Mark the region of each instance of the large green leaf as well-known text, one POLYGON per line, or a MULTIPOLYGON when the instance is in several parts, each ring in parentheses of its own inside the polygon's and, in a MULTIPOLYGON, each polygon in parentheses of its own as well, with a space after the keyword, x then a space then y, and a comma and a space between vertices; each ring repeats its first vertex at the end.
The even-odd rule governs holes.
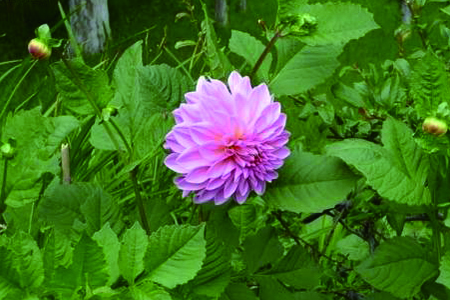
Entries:
MULTIPOLYGON (((43 117, 38 108, 27 111, 21 111, 13 116, 9 116, 3 128, 1 138, 4 143, 14 139, 16 151, 13 159, 8 160, 6 187, 6 204, 13 207, 20 207, 27 203, 37 200, 41 189, 42 184, 39 180, 45 172, 49 172, 54 174, 58 174, 60 170, 58 158, 60 144, 69 133, 79 125, 77 119, 71 116, 64 116, 53 118, 43 117)), ((3 174, 4 161, 0 165, 0 174, 3 174)))
POLYGON ((0 246, 0 299, 22 299, 22 292, 31 293, 29 292, 40 287, 44 280, 44 275, 43 260, 41 252, 36 242, 29 234, 22 232, 17 232, 14 236, 6 240, 6 245, 0 246))
POLYGON ((251 273, 257 272, 260 268, 270 264, 275 264, 283 254, 283 248, 273 227, 265 227, 259 231, 256 235, 247 237, 247 238, 243 244, 244 248, 243 256, 246 263, 248 267, 248 271, 251 273))
POLYGON ((73 294, 78 288, 88 286, 93 289, 104 286, 108 281, 108 275, 107 271, 108 265, 105 259, 104 253, 101 247, 93 240, 89 237, 83 234, 81 239, 75 247, 73 254, 72 264, 68 268, 60 267, 56 270, 56 272, 53 285, 67 295, 73 294))
POLYGON ((84 228, 91 234, 99 230, 108 222, 114 224, 114 228, 120 229, 122 226, 119 207, 112 197, 96 184, 86 183, 74 183, 70 185, 60 184, 55 181, 47 189, 44 197, 39 207, 39 212, 41 217, 53 224, 60 230, 68 234, 74 229, 74 224, 78 222, 84 224, 84 228))
POLYGON ((198 271, 201 269, 202 263, 206 255, 206 242, 204 238, 204 225, 196 226, 180 226, 173 225, 162 227, 150 236, 149 244, 145 259, 145 269, 149 272, 148 278, 153 281, 169 288, 173 288, 179 284, 183 284, 194 278, 198 271))
POLYGON ((138 222, 134 222, 136 223, 131 228, 126 231, 122 238, 119 257, 119 265, 122 276, 127 280, 130 285, 133 285, 135 279, 144 269, 144 258, 148 243, 148 238, 144 230, 143 230, 138 222))
POLYGON ((419 292, 421 287, 425 282, 438 274, 438 267, 431 259, 427 250, 410 237, 397 237, 383 243, 378 247, 373 256, 366 260, 356 268, 357 272, 369 283, 376 288, 402 298, 411 298, 419 292))
POLYGON ((231 283, 225 290, 225 291, 218 300, 257 300, 259 299, 245 284, 241 283, 231 283))
POLYGON ((135 286, 132 291, 133 297, 134 300, 170 300, 172 299, 169 293, 164 290, 164 289, 153 283, 148 281, 147 281, 142 284, 135 286))
MULTIPOLYGON (((172 119, 167 117, 167 114, 178 106, 184 98, 184 94, 191 89, 191 83, 177 69, 164 65, 151 65, 143 66, 142 59, 142 43, 138 42, 126 50, 117 63, 113 75, 113 82, 116 89, 115 97, 110 104, 118 108, 118 115, 111 118, 116 124, 133 151, 134 159, 141 159, 158 147, 161 140, 167 132, 172 124, 172 119)), ((119 134, 110 127, 114 141, 102 125, 97 123, 92 128, 90 141, 92 145, 98 149, 107 150, 117 150, 116 144, 121 150, 125 150, 125 146, 119 134)))
POLYGON ((227 250, 223 242, 222 242, 217 238, 217 234, 212 230, 213 228, 205 227, 207 228, 206 235, 206 256, 201 269, 193 280, 189 282, 189 284, 194 292, 194 293, 211 297, 218 297, 229 283, 231 275, 231 267, 230 262, 231 256, 231 252, 227 250))
MULTIPOLYGON (((265 48, 262 42, 247 33, 235 30, 232 30, 231 37, 229 41, 229 47, 231 51, 243 57, 252 68, 256 63, 263 52, 265 48)), ((259 69, 257 73, 262 80, 267 80, 269 74, 270 68, 272 61, 272 56, 270 52, 264 60, 259 69)))
POLYGON ((330 44, 331 43, 344 44, 353 39, 357 39, 363 36, 370 31, 379 28, 378 24, 374 21, 371 13, 365 8, 359 5, 346 2, 348 3, 331 3, 308 5, 302 6, 297 10, 290 11, 293 13, 298 13, 302 14, 307 13, 316 18, 317 22, 317 30, 310 35, 301 37, 300 40, 310 45, 330 44))
POLYGON ((442 258, 440 264, 440 269, 439 267, 440 274, 436 281, 436 282, 440 283, 444 285, 448 288, 450 289, 450 253, 447 252, 442 258))
POLYGON ((321 273, 309 254, 302 246, 294 246, 289 251, 277 265, 265 275, 268 275, 280 280, 285 283, 297 289, 307 289, 309 290, 314 288, 320 284, 321 273))
POLYGON ((52 69, 55 75, 57 89, 61 98, 63 107, 80 114, 95 114, 96 112, 88 99, 90 98, 100 110, 105 107, 112 98, 114 93, 109 83, 109 79, 105 71, 98 69, 93 69, 83 63, 82 59, 76 58, 70 61, 67 61, 67 65, 60 61, 56 63, 52 64, 52 69))
POLYGON ((101 230, 95 233, 92 238, 102 247, 106 260, 109 266, 108 271, 109 278, 108 285, 112 285, 118 278, 120 274, 119 265, 119 253, 121 245, 115 232, 111 228, 109 222, 103 226, 101 230))
POLYGON ((428 172, 428 157, 415 142, 412 136, 412 131, 406 125, 389 117, 383 124, 382 137, 384 147, 364 140, 350 139, 335 143, 327 147, 328 154, 339 157, 357 169, 367 178, 367 182, 382 196, 394 201, 404 204, 413 205, 426 205, 431 203, 431 198, 430 193, 425 184, 428 172))
POLYGON ((280 209, 295 212, 319 212, 325 209, 331 208, 344 199, 347 195, 355 186, 356 180, 359 178, 339 159, 323 155, 316 155, 296 149, 291 154, 284 166, 280 171, 279 178, 268 190, 264 198, 270 205, 280 209))
POLYGON ((411 95, 414 100, 414 105, 416 110, 420 117, 425 118, 431 115, 435 115, 438 109, 439 104, 445 102, 450 105, 450 87, 448 74, 445 62, 441 61, 435 54, 428 52, 425 56, 418 61, 414 66, 411 78, 411 95))
POLYGON ((306 91, 325 81, 329 77, 330 77, 339 65, 337 58, 343 49, 342 45, 336 44, 327 44, 329 45, 308 46, 310 45, 304 47, 290 59, 273 79, 270 83, 270 87, 272 92, 279 96, 284 95, 292 95, 301 93, 306 91))
POLYGON ((208 15, 208 10, 206 4, 202 2, 202 6, 204 13, 205 18, 202 24, 202 30, 205 35, 206 43, 206 54, 209 61, 210 70, 214 78, 221 79, 227 77, 229 73, 233 71, 233 67, 227 57, 219 47, 218 40, 216 35, 215 30, 210 19, 208 15))

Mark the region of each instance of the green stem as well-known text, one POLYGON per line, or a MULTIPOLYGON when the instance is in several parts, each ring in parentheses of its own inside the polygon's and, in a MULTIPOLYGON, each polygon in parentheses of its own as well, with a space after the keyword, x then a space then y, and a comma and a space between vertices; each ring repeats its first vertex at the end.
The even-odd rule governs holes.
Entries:
POLYGON ((65 25, 73 50, 74 49, 76 56, 82 59, 82 50, 78 43, 77 42, 74 34, 73 33, 71 26, 67 18, 62 6, 60 2, 58 0, 58 7, 59 9, 65 25))
POLYGON ((178 63, 180 67, 194 84, 195 81, 191 75, 185 67, 183 63, 166 47, 164 47, 164 49, 172 58, 173 59, 178 63))
POLYGON ((0 114, 0 122, 2 120, 7 108, 9 105, 13 97, 17 91, 19 87, 23 81, 38 61, 36 59, 20 79, 18 83, 17 83, 9 97, 6 102, 0 114))
POLYGON ((142 226, 145 231, 146 231, 147 235, 150 235, 150 228, 146 214, 146 212, 144 204, 141 195, 137 178, 138 167, 136 167, 130 172, 130 176, 133 183, 133 188, 134 188, 136 204, 137 204, 142 226))
MULTIPOLYGON (((100 109, 96 104, 95 101, 80 79, 67 60, 63 58, 62 60, 73 77, 74 82, 77 86, 85 95, 88 101, 93 108, 97 116, 102 120, 102 113, 100 109)), ((108 122, 102 122, 103 125, 108 135, 111 139, 118 151, 120 151, 120 147, 115 137, 108 126, 108 122)), ((128 153, 131 159, 132 154, 132 150, 124 136, 115 123, 111 125, 114 126, 127 149, 128 153)))
POLYGON ((272 48, 275 44, 279 37, 280 39, 281 35, 281 32, 277 30, 275 33, 275 34, 266 46, 264 50, 256 63, 250 74, 250 78, 253 79, 258 70, 262 64, 267 55, 269 54, 272 48))
POLYGON ((1 220, 1 216, 6 209, 6 203, 5 205, 6 195, 6 189, 7 173, 8 159, 4 157, 3 175, 2 179, 2 183, 0 195, 0 218, 1 220))
POLYGON ((118 126, 117 124, 113 119, 109 118, 108 122, 111 124, 118 134, 123 142, 124 142, 126 148, 128 153, 129 153, 131 159, 132 151, 131 147, 128 143, 125 136, 121 130, 118 126))

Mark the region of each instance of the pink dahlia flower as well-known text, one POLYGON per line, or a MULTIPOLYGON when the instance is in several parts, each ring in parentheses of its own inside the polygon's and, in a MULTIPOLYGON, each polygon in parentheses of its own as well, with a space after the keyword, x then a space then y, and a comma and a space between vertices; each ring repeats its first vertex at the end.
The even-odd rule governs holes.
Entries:
POLYGON ((183 190, 184 198, 191 192, 195 193, 194 202, 199 203, 213 201, 217 204, 222 204, 232 197, 239 203, 244 203, 252 189, 259 195, 264 194, 266 183, 278 178, 275 170, 281 167, 285 158, 291 153, 285 145, 290 135, 285 129, 286 115, 282 113, 280 103, 274 102, 265 83, 252 88, 249 78, 240 76, 237 72, 232 72, 228 80, 229 89, 222 81, 200 77, 195 91, 185 94, 186 102, 173 112, 176 122, 174 128, 167 134, 165 147, 173 152, 165 159, 166 166, 182 175, 175 179, 176 185, 183 190))

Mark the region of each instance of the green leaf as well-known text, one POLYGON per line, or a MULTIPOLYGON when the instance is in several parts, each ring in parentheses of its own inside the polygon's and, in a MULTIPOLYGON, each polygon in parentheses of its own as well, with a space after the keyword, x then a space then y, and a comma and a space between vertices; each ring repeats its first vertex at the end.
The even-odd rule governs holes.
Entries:
POLYGON ((337 57, 343 49, 341 45, 333 44, 328 45, 310 46, 304 47, 290 59, 270 83, 270 87, 272 92, 279 96, 284 95, 292 95, 301 93, 313 88, 317 85, 323 83, 327 78, 331 76, 339 64, 337 57))
POLYGON ((380 293, 375 293, 366 298, 368 300, 399 300, 399 298, 395 297, 391 294, 386 292, 382 292, 380 293))
POLYGON ((222 294, 225 288, 229 283, 231 275, 231 267, 230 263, 231 257, 231 252, 227 250, 223 242, 219 240, 213 228, 207 227, 206 236, 206 256, 201 269, 193 280, 188 283, 192 288, 193 292, 197 294, 204 295, 215 298, 222 294))
POLYGON ((245 284, 241 283, 232 283, 226 287, 225 291, 218 300, 257 300, 259 299, 245 284))
POLYGON ((259 229, 257 225, 258 218, 257 210, 254 205, 245 204, 240 206, 236 206, 232 208, 228 211, 228 215, 233 223, 240 231, 240 240, 244 240, 247 236, 255 233, 259 229))
POLYGON ((173 288, 179 284, 183 284, 194 278, 198 271, 201 269, 202 263, 206 255, 206 242, 204 238, 204 225, 196 226, 180 226, 173 225, 162 227, 150 236, 149 244, 145 259, 145 269, 149 272, 148 278, 153 281, 169 288, 173 288))
POLYGON ((347 195, 355 186, 358 177, 339 159, 322 155, 316 155, 295 149, 286 161, 284 166, 280 171, 278 180, 269 188, 264 197, 268 204, 279 209, 286 210, 298 213, 303 212, 319 212, 325 209, 331 208, 344 199, 347 195))
POLYGON ((282 255, 283 251, 283 247, 279 241, 274 229, 271 227, 265 227, 259 231, 256 235, 247 237, 243 245, 245 249, 243 255, 248 267, 248 271, 251 273, 258 271, 258 269, 269 264, 274 264, 282 255))
POLYGON ((36 242, 29 234, 22 232, 17 232, 14 236, 6 240, 5 245, 0 246, 0 299, 23 299, 23 292, 29 293, 31 291, 40 287, 44 280, 44 275, 43 260, 41 252, 36 242))
POLYGON ((14 267, 15 262, 12 256, 10 251, 4 246, 0 246, 0 265, 2 266, 0 269, 0 299, 12 299, 17 296, 19 300, 22 295, 22 288, 19 282, 20 276, 17 271, 14 267))
POLYGON ((396 237, 381 244, 376 250, 373 256, 365 261, 356 268, 357 272, 369 283, 376 288, 390 293, 401 298, 410 298, 417 294, 424 283, 438 274, 438 266, 433 263, 429 256, 428 250, 425 249, 412 238, 408 237, 396 237))
POLYGON ((133 299, 136 300, 170 300, 172 299, 169 293, 157 285, 151 282, 147 281, 137 286, 133 287, 132 294, 133 292, 133 299))
POLYGON ((201 25, 203 33, 205 34, 206 44, 206 54, 209 61, 210 70, 212 75, 212 77, 220 79, 227 77, 229 73, 233 71, 234 67, 233 67, 228 59, 221 49, 219 48, 218 41, 214 28, 211 21, 208 16, 208 10, 206 4, 203 2, 201 2, 204 13, 205 18, 201 25))
POLYGON ((67 234, 70 234, 73 229, 76 222, 81 222, 85 227, 87 231, 91 234, 99 230, 107 223, 114 224, 115 228, 120 229, 122 226, 120 219, 120 212, 117 203, 101 188, 95 184, 87 183, 74 183, 70 185, 60 184, 55 182, 47 188, 43 199, 39 207, 39 212, 40 216, 56 226, 67 234))
POLYGON ((353 234, 339 240, 338 241, 336 247, 336 251, 348 257, 348 259, 353 260, 360 261, 366 258, 369 254, 369 247, 368 243, 364 241, 364 240, 357 236, 353 234))
POLYGON ((450 254, 448 251, 442 258, 440 264, 439 270, 440 272, 439 276, 436 281, 436 282, 440 283, 444 285, 448 288, 450 289, 450 254))
POLYGON ((122 238, 119 257, 119 265, 122 276, 127 280, 130 285, 133 285, 135 279, 144 269, 144 258, 148 243, 148 238, 144 230, 140 226, 139 222, 135 222, 135 224, 131 228, 126 231, 122 238))
POLYGON ((303 247, 297 246, 293 246, 289 251, 275 267, 266 274, 271 276, 297 289, 312 289, 316 287, 320 284, 321 273, 319 269, 312 260, 308 252, 303 247))
MULTIPOLYGON (((133 151, 133 161, 143 159, 155 149, 159 148, 161 141, 174 122, 166 115, 178 106, 183 101, 185 93, 191 89, 191 83, 177 69, 164 65, 151 65, 143 66, 141 43, 139 42, 128 48, 118 61, 113 74, 113 82, 116 89, 115 96, 110 105, 118 108, 118 115, 110 118, 115 122, 133 151)), ((102 125, 97 122, 92 128, 90 142, 95 148, 105 150, 118 150, 115 143, 102 125)), ((124 142, 118 133, 112 127, 108 123, 114 139, 121 150, 125 150, 124 142)))
POLYGON ((260 285, 259 290, 259 296, 261 300, 271 300, 275 299, 280 300, 288 300, 295 299, 293 294, 285 287, 275 279, 271 278, 267 276, 261 276, 256 278, 260 285))
POLYGON ((108 266, 102 248, 93 240, 89 237, 83 234, 81 239, 75 247, 73 254, 72 264, 67 268, 59 267, 56 272, 56 275, 54 279, 54 286, 64 291, 65 293, 72 294, 80 287, 88 286, 92 289, 104 286, 108 280, 108 274, 106 270, 108 266))
MULTIPOLYGON (((7 118, 6 124, 2 129, 2 141, 7 142, 11 139, 15 141, 15 145, 16 151, 13 159, 8 161, 6 189, 6 204, 12 207, 21 207, 38 199, 42 184, 40 180, 44 173, 49 172, 57 175, 60 171, 58 159, 58 152, 61 142, 66 138, 68 134, 78 126, 78 121, 73 116, 63 116, 55 118, 47 118, 42 116, 38 108, 27 111, 20 111, 16 114, 7 118)), ((3 170, 4 162, 0 163, 0 174, 3 174, 3 170)))
POLYGON ((432 115, 435 116, 437 112, 439 104, 445 102, 450 105, 450 91, 449 78, 447 73, 446 64, 433 54, 429 52, 418 61, 413 68, 410 85, 411 85, 411 95, 414 101, 414 106, 420 117, 425 118, 432 115))
MULTIPOLYGON (((229 41, 229 46, 230 50, 238 55, 242 56, 251 67, 254 67, 260 56, 264 52, 265 48, 262 42, 247 33, 235 30, 231 30, 231 37, 229 41)), ((270 52, 264 60, 257 73, 259 77, 263 80, 267 80, 269 74, 270 68, 272 61, 272 56, 270 52)))
POLYGON ((328 154, 339 157, 362 173, 367 179, 368 184, 372 186, 381 196, 403 204, 414 205, 427 205, 431 203, 431 197, 429 191, 425 184, 428 172, 428 157, 415 142, 412 136, 412 131, 406 125, 389 117, 383 124, 382 138, 385 147, 363 140, 351 139, 329 145, 327 149, 328 154))
POLYGON ((370 31, 379 28, 378 24, 374 21, 371 13, 365 8, 359 5, 346 2, 348 3, 329 3, 300 6, 297 10, 293 10, 289 13, 309 14, 317 19, 317 29, 311 35, 303 36, 299 39, 303 42, 309 45, 322 45, 335 43, 343 45, 353 39, 357 39, 363 36, 370 31))
POLYGON ((105 71, 98 69, 93 69, 83 63, 82 59, 78 58, 66 62, 72 70, 71 72, 63 62, 57 62, 52 65, 52 69, 55 75, 57 89, 62 100, 62 106, 67 109, 83 115, 92 114, 96 113, 86 95, 86 91, 90 96, 90 97, 101 111, 112 98, 114 94, 112 89, 109 83, 109 79, 105 71))
POLYGON ((101 230, 95 233, 92 238, 102 247, 106 260, 109 266, 108 271, 109 278, 108 285, 112 285, 118 278, 120 274, 119 265, 119 252, 121 248, 121 245, 115 232, 111 228, 109 223, 106 223, 101 230))

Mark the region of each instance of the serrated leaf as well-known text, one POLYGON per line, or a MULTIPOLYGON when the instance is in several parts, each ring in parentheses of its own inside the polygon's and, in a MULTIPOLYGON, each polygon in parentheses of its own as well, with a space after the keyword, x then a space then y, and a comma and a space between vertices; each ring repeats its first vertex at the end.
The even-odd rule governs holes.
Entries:
POLYGON ((188 283, 191 286, 194 293, 211 297, 218 297, 229 283, 231 276, 231 264, 230 266, 231 253, 221 241, 217 238, 217 234, 213 230, 213 228, 207 228, 206 235, 206 256, 201 269, 193 280, 188 283))
POLYGON ((144 269, 144 258, 148 243, 148 238, 145 232, 140 225, 139 222, 135 222, 135 224, 131 228, 126 231, 122 238, 119 256, 119 266, 122 276, 127 280, 130 285, 133 285, 135 279, 144 269))
POLYGON ((120 274, 118 262, 119 262, 120 243, 116 234, 111 228, 109 222, 103 226, 101 230, 96 232, 92 237, 102 248, 109 266, 108 271, 109 278, 108 285, 112 285, 118 278, 120 274))
MULTIPOLYGON (((18 271, 14 268, 14 261, 11 255, 9 250, 4 246, 0 246, 0 263, 2 267, 0 269, 0 299, 4 299, 8 296, 11 300, 13 297, 20 297, 22 293, 22 288, 19 283, 19 279, 20 275, 16 272, 18 271)), ((15 299, 21 299, 17 298, 15 299)))
MULTIPOLYGON (((183 101, 185 93, 191 89, 191 83, 178 70, 167 65, 152 65, 142 66, 142 48, 141 43, 136 43, 125 51, 117 64, 113 74, 113 82, 116 89, 115 96, 110 105, 118 108, 118 115, 109 118, 114 121, 132 150, 132 161, 137 161, 144 158, 160 145, 162 138, 173 123, 172 119, 168 117, 168 113, 174 109, 183 101)), ((108 124, 112 133, 113 140, 102 125, 98 122, 92 127, 90 141, 95 148, 105 150, 126 150, 125 145, 121 136, 108 124)))
POLYGON ((325 209, 331 208, 341 201, 344 200, 348 193, 353 189, 358 178, 341 160, 323 155, 316 155, 296 149, 291 154, 280 171, 279 178, 267 191, 264 197, 268 204, 279 209, 286 210, 298 213, 303 212, 319 212, 325 209))
MULTIPOLYGON (((260 56, 263 52, 265 48, 262 42, 247 33, 235 30, 231 30, 231 37, 229 41, 229 46, 230 50, 238 55, 242 56, 250 66, 250 67, 254 67, 260 56)), ((257 73, 262 80, 267 80, 269 74, 270 68, 272 61, 272 56, 270 52, 261 65, 257 73)))
POLYGON ((450 253, 447 252, 442 258, 440 264, 439 270, 440 272, 439 276, 436 281, 436 282, 440 283, 444 285, 448 288, 450 289, 450 253))
POLYGON ((202 26, 202 30, 205 35, 206 43, 206 51, 207 57, 209 61, 210 70, 213 77, 219 79, 227 77, 229 73, 233 71, 233 67, 230 62, 226 56, 219 47, 217 37, 213 26, 211 21, 208 16, 208 10, 206 4, 202 2, 202 6, 204 13, 205 18, 201 25, 202 26))
POLYGON ((194 278, 198 271, 201 269, 202 263, 206 255, 206 242, 204 238, 204 225, 196 226, 180 226, 172 225, 162 227, 151 235, 149 240, 149 244, 145 259, 145 269, 149 272, 148 278, 153 281, 169 288, 173 288, 179 284, 183 284, 194 278))
POLYGON ((429 190, 425 185, 428 172, 428 157, 415 142, 412 136, 412 131, 403 123, 390 118, 383 123, 382 136, 382 140, 385 145, 384 147, 364 140, 351 139, 329 145, 327 148, 327 153, 340 158, 360 171, 367 179, 368 184, 372 186, 381 196, 403 204, 414 205, 427 205, 431 203, 431 198, 429 190))
POLYGON ((228 212, 229 217, 233 223, 240 231, 240 240, 242 240, 252 233, 255 233, 258 228, 255 225, 257 218, 257 211, 254 205, 243 204, 245 205, 238 206, 231 208, 228 212))
POLYGON ((293 246, 289 251, 275 267, 266 274, 280 280, 285 283, 297 289, 307 289, 309 290, 314 288, 320 284, 321 273, 318 268, 312 260, 308 252, 303 247, 297 246, 293 246))
POLYGON ((56 272, 53 285, 59 289, 63 290, 67 294, 71 294, 80 287, 84 287, 87 285, 93 289, 101 287, 108 282, 107 265, 104 254, 101 247, 93 240, 89 237, 83 234, 81 239, 75 247, 73 254, 72 264, 67 268, 59 267, 56 272))
POLYGON ((225 291, 218 300, 257 300, 259 299, 245 284, 241 283, 231 283, 230 285, 226 287, 225 291))
POLYGON ((339 65, 337 58, 343 49, 341 45, 333 44, 327 44, 329 45, 311 46, 306 46, 304 47, 290 59, 270 83, 270 87, 272 92, 279 96, 284 95, 292 95, 301 93, 313 88, 317 85, 323 82, 332 75, 335 70, 339 65))
POLYGON ((155 284, 151 282, 144 282, 144 283, 134 287, 132 291, 134 300, 170 300, 172 299, 169 293, 167 292, 162 288, 155 284))
POLYGON ((86 230, 92 234, 101 229, 108 221, 119 228, 121 227, 120 216, 120 212, 117 203, 100 187, 95 184, 87 183, 74 183, 70 185, 66 185, 55 182, 47 188, 45 195, 39 207, 40 216, 58 227, 58 229, 68 234, 74 229, 74 224, 77 222, 84 224, 86 230))
POLYGON ((413 69, 410 83, 411 87, 410 93, 414 101, 414 107, 420 117, 425 118, 431 115, 435 115, 438 109, 439 104, 446 102, 450 105, 450 87, 446 64, 433 54, 432 53, 428 53, 416 63, 413 69))
POLYGON ((100 110, 105 107, 112 98, 114 94, 112 89, 109 83, 109 79, 105 71, 98 69, 93 69, 83 63, 82 59, 76 58, 66 63, 60 62, 52 63, 52 69, 55 75, 56 81, 56 86, 62 100, 62 106, 79 114, 87 115, 88 114, 95 114, 96 112, 89 101, 85 92, 87 92, 92 100, 100 110), (69 71, 67 65, 70 67, 69 71))
POLYGON ((409 237, 396 237, 381 244, 376 250, 373 256, 365 261, 357 267, 357 271, 365 280, 376 288, 390 293, 401 298, 411 298, 419 292, 422 285, 431 278, 437 275, 438 271, 438 266, 433 263, 428 256, 428 251, 425 249, 413 239, 409 237))
MULTIPOLYGON (((13 159, 8 160, 6 191, 6 204, 13 207, 21 207, 38 199, 39 194, 42 184, 39 180, 46 172, 56 174, 60 171, 57 152, 61 143, 68 134, 77 127, 79 123, 75 117, 69 116, 63 116, 54 118, 44 117, 40 112, 39 108, 27 111, 20 111, 13 116, 9 116, 6 121, 6 125, 2 129, 2 141, 7 142, 11 139, 15 141, 15 145, 16 151, 13 159)), ((3 162, 0 165, 0 173, 3 174, 3 162)))
POLYGON ((351 40, 360 38, 370 31, 379 28, 379 25, 374 21, 371 13, 365 8, 357 4, 348 3, 329 3, 300 6, 297 10, 291 10, 291 13, 298 13, 303 14, 307 13, 316 18, 317 22, 317 28, 311 35, 303 36, 299 39, 309 45, 321 45, 333 43, 341 44, 345 44, 351 40))
POLYGON ((260 268, 269 264, 274 264, 281 257, 283 252, 283 248, 277 237, 273 228, 271 227, 265 227, 259 231, 256 235, 247 237, 247 238, 243 244, 245 250, 243 254, 244 260, 246 261, 249 273, 254 273, 260 268))

